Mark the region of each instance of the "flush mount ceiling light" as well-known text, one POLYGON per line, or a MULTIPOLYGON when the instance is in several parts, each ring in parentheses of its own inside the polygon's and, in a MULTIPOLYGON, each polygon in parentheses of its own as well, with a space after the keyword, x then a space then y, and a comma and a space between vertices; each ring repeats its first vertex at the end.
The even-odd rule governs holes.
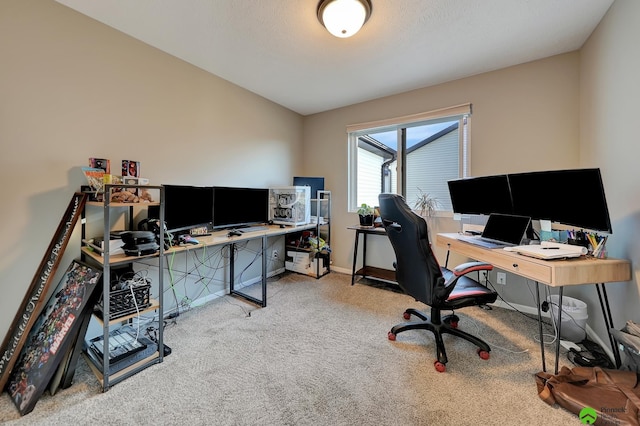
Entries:
POLYGON ((368 19, 371 14, 372 6, 370 0, 321 0, 318 5, 317 14, 319 20, 331 34, 337 37, 344 38, 350 37, 357 33, 363 25, 368 19))

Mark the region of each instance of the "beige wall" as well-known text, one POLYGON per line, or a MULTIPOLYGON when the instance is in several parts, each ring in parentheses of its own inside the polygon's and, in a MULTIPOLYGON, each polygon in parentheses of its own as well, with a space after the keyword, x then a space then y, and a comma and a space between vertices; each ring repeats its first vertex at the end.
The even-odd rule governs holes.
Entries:
MULTIPOLYGON (((97 22, 52 1, 3 0, 0 4, 0 161, 1 193, 0 234, 4 240, 0 250, 0 336, 4 337, 72 195, 85 182, 79 167, 87 165, 88 157, 110 158, 116 169, 122 159, 140 160, 142 175, 154 183, 232 185, 261 187, 290 184, 292 175, 301 173, 302 120, 301 116, 97 22)), ((75 236, 59 269, 64 270, 79 251, 79 237, 75 236)))
MULTIPOLYGON (((640 30, 637 24, 640 19, 640 3, 633 0, 616 0, 581 52, 580 117, 580 166, 601 168, 612 223, 613 233, 607 244, 609 255, 629 259, 632 263, 632 282, 607 285, 615 328, 621 328, 628 319, 640 323, 638 278, 640 254, 640 170, 637 163, 640 156, 640 145, 638 135, 637 103, 640 98, 640 85, 637 80, 640 73, 640 56, 636 42, 640 39, 640 30)), ((589 324, 602 336, 606 336, 595 290, 583 287, 577 295, 587 302, 591 310, 589 324)))
MULTIPOLYGON (((336 269, 350 271, 353 252, 353 233, 345 228, 357 222, 356 213, 347 213, 347 138, 345 129, 347 125, 413 114, 469 102, 473 104, 471 131, 471 174, 479 175, 536 170, 577 167, 579 159, 579 134, 578 113, 579 91, 579 54, 575 52, 545 59, 440 85, 380 99, 310 116, 304 117, 304 169, 312 174, 326 176, 326 183, 333 196, 333 220, 332 237, 333 259, 336 269)), ((393 255, 388 244, 383 241, 371 245, 371 263, 377 266, 390 267, 393 260, 393 255)), ((440 220, 438 224, 446 230, 456 229, 452 221, 440 220)))

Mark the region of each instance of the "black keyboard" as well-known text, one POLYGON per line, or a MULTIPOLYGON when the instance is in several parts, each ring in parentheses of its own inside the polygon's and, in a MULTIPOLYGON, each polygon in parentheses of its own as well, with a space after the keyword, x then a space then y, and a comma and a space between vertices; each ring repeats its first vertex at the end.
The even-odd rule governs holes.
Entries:
POLYGON ((250 232, 265 231, 269 229, 265 226, 247 226, 249 227, 245 227, 237 229, 237 231, 244 233, 250 232))

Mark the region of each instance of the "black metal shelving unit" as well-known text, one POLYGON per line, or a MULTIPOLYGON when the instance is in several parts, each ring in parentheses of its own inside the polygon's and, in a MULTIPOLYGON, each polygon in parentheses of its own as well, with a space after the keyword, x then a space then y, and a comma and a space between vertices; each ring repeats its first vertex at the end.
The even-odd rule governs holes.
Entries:
MULTIPOLYGON (((141 185, 107 184, 104 189, 104 200, 100 202, 87 202, 85 208, 96 207, 103 207, 103 230, 104 248, 101 254, 85 243, 81 250, 83 259, 96 264, 103 269, 103 289, 101 315, 94 314, 94 318, 103 326, 102 342, 103 348, 108 348, 112 330, 129 322, 134 318, 142 314, 156 311, 158 318, 158 326, 156 339, 157 349, 154 353, 148 355, 117 371, 113 371, 115 366, 110 361, 108 350, 103 350, 102 359, 97 361, 94 353, 89 354, 86 348, 84 352, 88 364, 101 383, 103 392, 107 391, 112 386, 153 365, 163 361, 165 349, 164 341, 163 308, 163 271, 164 245, 160 242, 158 252, 150 255, 130 256, 123 254, 112 255, 110 251, 109 236, 111 232, 112 211, 124 208, 128 214, 128 229, 133 230, 134 208, 142 208, 152 206, 159 206, 159 217, 160 223, 164 223, 164 190, 163 186, 141 185), (158 274, 157 278, 158 290, 157 298, 150 300, 150 305, 131 314, 115 318, 111 318, 110 298, 111 294, 111 269, 133 264, 143 259, 158 258, 158 274), (159 192, 159 199, 155 202, 144 202, 132 203, 112 202, 109 196, 114 188, 127 188, 153 190, 159 192)), ((82 241, 86 243, 86 211, 83 211, 82 230, 82 241)), ((164 230, 161 225, 159 233, 159 241, 164 242, 164 230)))

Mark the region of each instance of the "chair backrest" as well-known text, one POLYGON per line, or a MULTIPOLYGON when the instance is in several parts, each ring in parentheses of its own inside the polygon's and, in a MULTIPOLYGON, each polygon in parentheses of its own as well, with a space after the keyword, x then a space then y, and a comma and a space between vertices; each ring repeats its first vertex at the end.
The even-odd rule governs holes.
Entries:
POLYGON ((444 281, 441 269, 432 251, 429 241, 426 221, 421 217, 413 212, 407 204, 401 195, 384 193, 379 195, 379 205, 382 222, 395 253, 396 257, 396 280, 405 293, 426 304, 432 306, 438 302, 434 297, 434 288, 438 285, 442 285, 444 281))

